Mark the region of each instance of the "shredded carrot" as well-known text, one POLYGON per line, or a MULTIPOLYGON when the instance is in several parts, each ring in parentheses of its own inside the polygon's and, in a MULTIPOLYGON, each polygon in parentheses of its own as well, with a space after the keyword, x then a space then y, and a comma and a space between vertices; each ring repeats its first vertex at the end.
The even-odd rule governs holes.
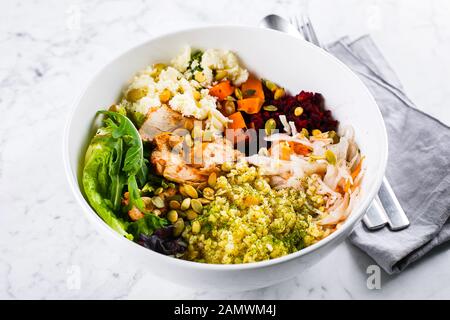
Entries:
POLYGON ((349 179, 346 179, 344 186, 344 192, 346 193, 350 190, 351 184, 349 179))
POLYGON ((352 180, 355 180, 357 176, 358 176, 361 171, 362 167, 362 163, 364 159, 364 157, 362 157, 355 169, 351 174, 352 180))

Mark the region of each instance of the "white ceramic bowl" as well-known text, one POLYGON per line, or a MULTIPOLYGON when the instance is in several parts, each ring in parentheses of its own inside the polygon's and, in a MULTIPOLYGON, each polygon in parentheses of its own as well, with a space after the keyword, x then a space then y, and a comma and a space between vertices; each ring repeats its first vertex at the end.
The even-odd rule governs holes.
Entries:
POLYGON ((115 250, 126 259, 132 259, 146 266, 151 273, 187 286, 228 290, 244 290, 268 286, 290 278, 312 266, 335 247, 342 242, 363 215, 379 189, 387 162, 387 138, 383 120, 374 99, 359 78, 342 63, 326 52, 304 41, 276 31, 257 28, 230 26, 217 26, 182 31, 158 37, 129 50, 110 62, 96 74, 77 102, 69 118, 64 139, 64 150, 65 168, 69 182, 78 201, 86 215, 96 228, 110 242, 110 250, 115 250), (355 130, 357 143, 365 157, 366 172, 362 185, 363 196, 352 213, 341 228, 330 236, 315 244, 298 252, 279 258, 262 262, 237 265, 216 265, 196 263, 177 259, 158 254, 122 237, 106 225, 97 215, 85 199, 80 188, 80 171, 86 147, 93 133, 93 120, 97 110, 106 108, 117 100, 121 91, 135 73, 152 63, 169 60, 180 52, 184 44, 197 48, 224 48, 236 52, 246 68, 260 76, 281 84, 293 94, 303 89, 322 93, 334 115, 342 125, 351 124, 355 130))

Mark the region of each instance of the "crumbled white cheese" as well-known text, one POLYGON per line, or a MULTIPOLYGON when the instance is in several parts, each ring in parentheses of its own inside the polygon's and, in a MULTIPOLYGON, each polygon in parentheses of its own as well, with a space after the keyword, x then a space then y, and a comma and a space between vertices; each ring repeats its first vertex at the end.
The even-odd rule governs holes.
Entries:
POLYGON ((158 74, 155 69, 149 66, 133 78, 132 82, 125 92, 125 97, 131 89, 146 89, 146 95, 138 100, 132 103, 125 100, 127 107, 132 110, 143 114, 147 114, 150 108, 159 107, 162 105, 160 97, 164 91, 169 90, 171 94, 171 99, 166 103, 175 111, 179 112, 184 116, 206 121, 206 128, 215 133, 223 131, 230 120, 217 110, 217 99, 209 94, 208 88, 213 82, 213 70, 227 70, 227 79, 231 80, 236 86, 248 80, 248 71, 240 67, 237 57, 231 51, 211 49, 207 50, 203 53, 200 65, 195 59, 189 67, 191 56, 191 48, 185 47, 182 53, 172 60, 170 65, 164 69, 158 74), (198 68, 200 66, 206 79, 200 83, 194 79, 191 70, 198 68), (186 75, 190 72, 190 76, 186 75))
POLYGON ((175 68, 180 72, 185 72, 189 66, 189 64, 191 57, 191 49, 189 46, 185 46, 187 47, 184 47, 182 52, 171 61, 171 65, 175 68))
POLYGON ((156 84, 157 89, 161 92, 165 89, 169 90, 173 93, 177 92, 180 86, 179 81, 180 80, 181 80, 183 76, 182 75, 179 71, 172 67, 167 67, 166 69, 162 71, 159 75, 159 80, 156 84))
POLYGON ((146 95, 137 101, 129 104, 129 108, 133 111, 141 113, 146 114, 151 107, 157 107, 161 105, 159 97, 159 93, 156 87, 156 84, 154 80, 149 74, 147 69, 139 74, 135 76, 132 82, 126 91, 125 97, 131 89, 140 89, 144 88, 148 91, 146 95))
POLYGON ((169 102, 169 106, 174 110, 180 112, 184 116, 193 116, 198 119, 202 120, 206 118, 209 110, 205 108, 201 108, 197 103, 197 102, 190 93, 186 92, 187 93, 179 94, 175 95, 169 102))
POLYGON ((208 49, 203 53, 201 62, 201 66, 208 83, 211 84, 213 80, 213 70, 227 70, 227 78, 233 82, 233 84, 238 86, 247 80, 249 74, 247 70, 240 67, 239 62, 235 54, 230 51, 226 50, 216 49, 208 49))

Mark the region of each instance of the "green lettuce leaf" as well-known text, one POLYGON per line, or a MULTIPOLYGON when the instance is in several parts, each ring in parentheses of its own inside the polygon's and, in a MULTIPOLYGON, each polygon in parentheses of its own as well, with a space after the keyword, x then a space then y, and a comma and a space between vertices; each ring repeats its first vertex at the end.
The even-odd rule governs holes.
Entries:
POLYGON ((123 188, 123 182, 118 174, 112 166, 116 165, 114 157, 115 148, 119 148, 118 143, 106 136, 96 136, 89 147, 86 158, 85 165, 83 170, 82 181, 84 192, 89 202, 97 213, 109 226, 120 234, 131 239, 131 235, 126 231, 128 223, 116 215, 117 205, 116 200, 117 194, 120 194, 119 189, 123 188), (114 189, 109 187, 114 186, 114 189))
POLYGON ((146 212, 140 193, 139 186, 145 184, 145 177, 148 173, 147 163, 143 156, 143 145, 139 133, 133 123, 125 116, 117 112, 101 111, 97 114, 103 114, 107 117, 103 120, 105 126, 100 128, 92 140, 86 154, 82 180, 84 191, 89 202, 94 209, 105 222, 122 235, 132 239, 132 235, 126 231, 129 223, 120 218, 121 198, 126 184, 130 195, 130 206, 136 206, 141 212, 146 212))
POLYGON ((139 239, 138 238, 140 234, 151 235, 156 230, 166 226, 170 223, 165 219, 160 218, 153 214, 145 214, 143 218, 129 224, 128 228, 128 232, 132 234, 135 239, 139 239))

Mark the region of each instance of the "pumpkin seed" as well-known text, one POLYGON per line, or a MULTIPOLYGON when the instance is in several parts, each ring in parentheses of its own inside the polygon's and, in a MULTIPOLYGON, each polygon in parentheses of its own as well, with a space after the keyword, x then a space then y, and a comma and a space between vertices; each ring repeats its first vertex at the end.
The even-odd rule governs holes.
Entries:
POLYGON ((270 119, 268 119, 265 124, 265 132, 267 136, 271 135, 274 130, 276 129, 276 121, 272 118, 270 119))
POLYGON ((175 223, 178 219, 178 214, 176 210, 171 210, 167 213, 166 217, 171 223, 175 223))
POLYGON ((215 187, 217 179, 217 175, 216 172, 212 172, 208 178, 208 185, 213 188, 215 187))
POLYGON ((316 137, 317 136, 321 135, 322 133, 319 129, 316 129, 312 130, 312 135, 316 137))
POLYGON ((295 116, 299 116, 303 114, 303 110, 304 111, 302 107, 297 107, 296 109, 295 107, 294 114, 295 116))
POLYGON ((186 194, 190 197, 194 199, 198 198, 198 194, 197 191, 193 186, 189 185, 185 184, 187 185, 184 185, 184 190, 186 194))
POLYGON ((183 219, 182 218, 178 218, 176 222, 175 221, 174 226, 173 233, 174 237, 177 237, 181 235, 185 227, 185 224, 183 219))
POLYGON ((276 106, 272 105, 268 105, 266 106, 265 106, 262 108, 266 111, 277 111, 278 109, 276 106))
POLYGON ((225 78, 228 74, 229 73, 225 70, 217 70, 215 77, 215 80, 218 81, 219 81, 225 78))
POLYGON ((186 211, 186 218, 191 221, 192 220, 196 219, 198 216, 198 215, 194 210, 190 209, 191 210, 186 211))
POLYGON ((158 78, 162 70, 163 71, 167 66, 164 64, 162 63, 158 63, 153 65, 153 69, 150 75, 156 79, 158 78))
POLYGON ((236 109, 235 104, 233 101, 225 101, 224 108, 224 112, 225 116, 228 116, 234 113, 235 113, 236 109))
POLYGON ((199 214, 202 212, 203 208, 203 206, 201 202, 197 199, 193 199, 192 201, 191 199, 191 206, 193 210, 199 214))
POLYGON ((281 98, 285 95, 285 90, 282 88, 277 88, 274 93, 274 99, 277 100, 281 98))
POLYGON ((227 96, 226 99, 228 101, 236 101, 236 100, 233 96, 229 95, 231 96, 227 96))
POLYGON ((161 197, 157 196, 156 196, 152 198, 152 203, 156 206, 154 207, 160 208, 158 209, 164 208, 165 205, 163 199, 161 197))
POLYGON ((147 88, 134 88, 136 89, 131 89, 127 94, 127 100, 131 102, 135 102, 146 96, 148 92, 147 88))
POLYGON ((304 137, 309 138, 309 133, 307 129, 306 128, 302 128, 301 133, 302 133, 304 137))
POLYGON ((204 198, 199 198, 198 200, 204 205, 208 204, 212 201, 211 200, 204 198))
POLYGON ((189 198, 187 198, 183 200, 180 206, 181 211, 182 210, 186 210, 189 209, 189 208, 191 204, 191 199, 189 198))
POLYGON ((214 189, 208 187, 203 190, 203 195, 205 198, 210 200, 214 200, 214 193, 215 193, 214 189))
POLYGON ((325 156, 315 155, 311 154, 309 157, 309 160, 313 161, 320 160, 324 160, 325 158, 325 156))
POLYGON ((337 160, 335 155, 331 150, 327 150, 325 153, 325 157, 329 164, 330 163, 331 165, 335 165, 337 160))
POLYGON ((176 200, 171 200, 169 203, 169 207, 172 209, 180 209, 181 205, 180 202, 179 202, 176 200))
POLYGON ((149 197, 141 197, 141 198, 143 201, 145 209, 146 209, 150 211, 155 207, 152 204, 152 199, 149 197))
POLYGON ((271 91, 273 92, 274 91, 278 88, 276 84, 268 80, 265 80, 264 83, 267 88, 271 91))
POLYGON ((194 221, 192 224, 192 233, 197 234, 201 231, 201 225, 199 221, 194 221))
POLYGON ((161 187, 160 187, 156 189, 154 193, 156 194, 154 195, 159 195, 160 194, 165 190, 161 187))
POLYGON ((235 93, 236 98, 239 100, 243 99, 243 95, 241 90, 238 88, 236 88, 234 93, 235 93))
POLYGON ((332 130, 328 133, 329 139, 330 137, 333 141, 333 144, 335 144, 339 143, 340 139, 336 132, 332 130))
POLYGON ((181 186, 179 186, 179 191, 182 196, 187 197, 188 197, 184 190, 184 188, 181 184, 181 186))

